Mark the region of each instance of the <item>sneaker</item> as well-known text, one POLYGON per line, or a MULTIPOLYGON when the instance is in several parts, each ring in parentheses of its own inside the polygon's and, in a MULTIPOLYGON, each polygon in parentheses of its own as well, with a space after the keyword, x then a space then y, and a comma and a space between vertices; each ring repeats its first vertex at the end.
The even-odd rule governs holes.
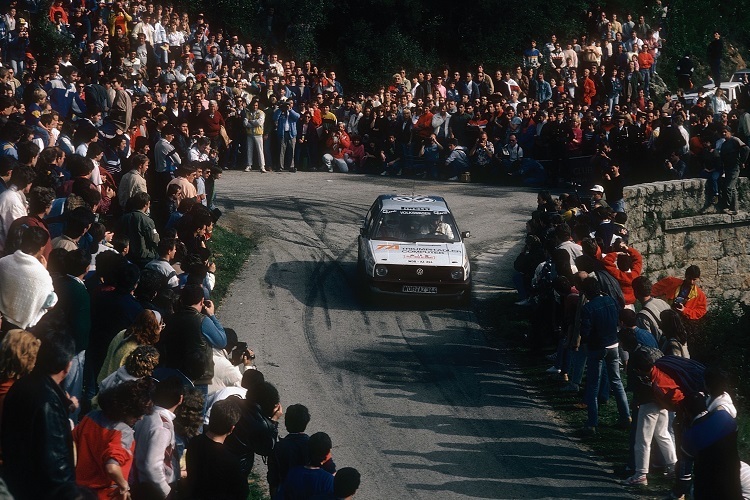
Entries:
POLYGON ((446 180, 450 181, 456 181, 458 180, 458 176, 453 176, 455 177, 451 177, 446 180))
POLYGON ((400 168, 399 170, 396 174, 396 176, 400 176, 402 175, 402 171, 400 168))
POLYGON ((295 167, 291 167, 289 170, 290 173, 296 173, 297 171, 297 169, 295 167))
MULTIPOLYGON (((379 175, 384 176, 388 175, 388 172, 386 171, 384 171, 379 175)), ((329 170, 329 172, 332 172, 332 170, 329 170)))
POLYGON ((644 474, 636 474, 629 477, 623 481, 623 484, 627 486, 647 486, 648 484, 647 476, 644 474))
MULTIPOLYGON (((330 173, 333 173, 333 169, 332 167, 328 167, 327 171, 330 173)), ((380 175, 383 175, 385 174, 385 172, 382 174, 380 175)))
POLYGON ((717 196, 713 196, 711 200, 711 204, 715 205, 718 204, 719 200, 719 197, 717 196))
POLYGON ((260 170, 261 173, 266 173, 268 171, 265 167, 261 167, 260 170))
POLYGON ((251 167, 249 166, 247 166, 244 170, 244 172, 249 172, 251 171, 251 167))
POLYGON ((546 373, 551 374, 558 374, 562 371, 554 365, 546 370, 546 373))

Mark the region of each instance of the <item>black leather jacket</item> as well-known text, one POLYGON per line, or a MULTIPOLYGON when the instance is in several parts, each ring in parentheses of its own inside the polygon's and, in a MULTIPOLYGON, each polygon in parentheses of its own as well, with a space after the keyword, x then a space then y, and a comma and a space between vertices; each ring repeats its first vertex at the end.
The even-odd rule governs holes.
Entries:
POLYGON ((239 457, 243 474, 249 474, 253 467, 255 453, 264 457, 271 455, 278 439, 278 423, 262 415, 260 406, 253 402, 245 401, 242 410, 242 415, 233 432, 227 438, 225 443, 234 454, 239 457))
POLYGON ((9 391, 4 404, 1 437, 7 485, 16 499, 61 499, 76 498, 75 475, 72 434, 68 414, 70 401, 57 383, 48 375, 36 371, 17 381, 9 391))

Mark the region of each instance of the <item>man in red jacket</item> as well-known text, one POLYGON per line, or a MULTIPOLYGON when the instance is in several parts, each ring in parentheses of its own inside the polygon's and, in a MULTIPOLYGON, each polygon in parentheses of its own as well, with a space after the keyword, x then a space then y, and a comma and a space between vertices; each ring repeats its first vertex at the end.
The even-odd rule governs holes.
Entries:
POLYGON ((698 287, 697 283, 700 278, 701 272, 699 267, 695 265, 690 265, 685 272, 685 279, 681 280, 676 277, 666 277, 654 284, 652 288, 652 296, 661 297, 668 302, 688 320, 699 320, 707 313, 707 300, 703 291, 698 287))
POLYGON ((643 264, 643 257, 635 248, 627 246, 624 242, 620 241, 619 247, 615 248, 609 253, 600 259, 605 268, 618 282, 622 290, 625 301, 626 307, 634 309, 634 305, 636 301, 632 285, 632 281, 641 275, 643 264))

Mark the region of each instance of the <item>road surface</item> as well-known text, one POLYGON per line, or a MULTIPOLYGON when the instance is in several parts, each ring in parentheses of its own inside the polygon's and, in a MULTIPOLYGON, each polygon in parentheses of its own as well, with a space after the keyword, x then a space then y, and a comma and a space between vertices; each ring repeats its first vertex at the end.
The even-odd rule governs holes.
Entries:
MULTIPOLYGON (((472 311, 396 301, 382 307, 362 305, 357 297, 355 272, 359 221, 379 193, 445 195, 461 230, 473 234, 467 242, 475 271, 474 304, 508 293, 512 263, 536 197, 528 190, 455 183, 433 183, 394 178, 321 173, 250 173, 227 171, 217 187, 227 224, 258 235, 261 241, 223 302, 219 316, 224 324, 234 328, 256 353, 258 367, 280 390, 283 406, 301 402, 311 410, 309 432, 326 431, 333 439, 336 465, 357 467, 363 477, 358 499, 529 498, 625 498, 627 494, 606 471, 562 431, 544 404, 531 397, 511 356, 486 343, 486 326, 479 325, 472 311)), ((264 476, 266 467, 258 462, 257 469, 264 476)))

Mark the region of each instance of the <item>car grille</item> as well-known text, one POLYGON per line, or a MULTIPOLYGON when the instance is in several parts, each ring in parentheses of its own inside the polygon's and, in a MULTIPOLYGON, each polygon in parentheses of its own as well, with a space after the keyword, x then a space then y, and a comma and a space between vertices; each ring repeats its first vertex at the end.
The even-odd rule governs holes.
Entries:
POLYGON ((386 267, 389 273, 381 279, 391 281, 418 282, 420 283, 431 282, 447 282, 454 283, 461 281, 452 279, 450 275, 452 271, 463 269, 457 266, 453 267, 443 267, 410 265, 384 265, 380 264, 379 267, 386 267))

